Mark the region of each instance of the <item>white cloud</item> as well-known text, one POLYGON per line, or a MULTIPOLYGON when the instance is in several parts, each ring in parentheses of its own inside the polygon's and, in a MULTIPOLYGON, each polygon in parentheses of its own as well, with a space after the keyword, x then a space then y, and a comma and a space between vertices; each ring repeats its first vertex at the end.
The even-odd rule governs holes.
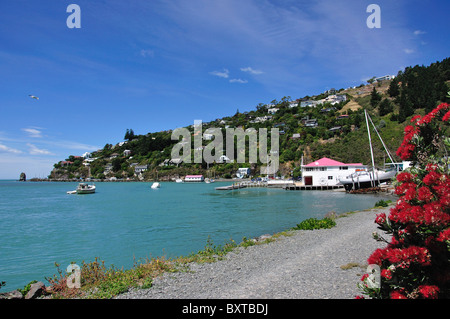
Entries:
POLYGON ((241 83, 245 84, 243 83, 248 83, 248 82, 247 80, 237 79, 230 79, 229 82, 232 83, 241 83))
POLYGON ((154 51, 149 49, 143 49, 140 51, 140 55, 145 58, 148 57, 153 58, 154 56, 154 51))
POLYGON ((16 154, 21 154, 22 152, 22 151, 12 148, 9 147, 2 144, 0 144, 0 152, 4 152, 16 154))
POLYGON ((407 48, 403 50, 406 54, 410 54, 414 53, 414 50, 413 49, 409 49, 407 48))
POLYGON ((42 132, 36 128, 23 128, 22 131, 24 131, 28 133, 30 137, 37 138, 41 138, 42 136, 42 132))
POLYGON ((255 70, 250 67, 246 67, 248 68, 241 68, 240 70, 244 72, 248 72, 248 73, 256 75, 265 73, 259 70, 255 70))
POLYGON ((32 155, 56 155, 45 149, 40 149, 38 148, 34 145, 30 143, 27 143, 27 145, 30 149, 29 148, 29 153, 32 155))
POLYGON ((414 35, 417 35, 415 36, 419 35, 426 34, 426 32, 421 30, 416 30, 415 32, 414 30, 414 35))
POLYGON ((59 140, 61 141, 49 141, 41 142, 50 145, 53 147, 55 147, 63 149, 79 150, 84 152, 97 150, 103 148, 95 145, 90 145, 82 143, 64 140, 59 140))
POLYGON ((212 73, 212 75, 224 78, 228 78, 229 76, 229 71, 228 69, 224 69, 223 72, 217 71, 210 72, 211 75, 212 73))

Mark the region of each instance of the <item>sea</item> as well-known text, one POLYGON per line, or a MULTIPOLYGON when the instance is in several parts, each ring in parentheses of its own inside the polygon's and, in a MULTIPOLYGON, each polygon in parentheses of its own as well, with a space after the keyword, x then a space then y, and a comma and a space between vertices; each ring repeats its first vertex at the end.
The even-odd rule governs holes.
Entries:
POLYGON ((241 242, 244 237, 251 238, 286 230, 311 217, 322 218, 330 211, 341 213, 372 208, 379 199, 386 199, 386 195, 360 194, 354 195, 339 191, 290 191, 272 188, 251 188, 235 190, 216 190, 215 187, 229 185, 233 182, 190 183, 161 182, 161 189, 151 189, 151 183, 141 182, 96 182, 96 194, 72 195, 66 193, 75 189, 78 183, 64 182, 24 182, 1 180, 0 185, 0 282, 7 282, 0 292, 22 288, 34 279, 49 284, 45 278, 57 274, 56 262, 63 271, 72 261, 81 266, 83 261, 89 263, 97 257, 105 262, 106 266, 129 269, 136 263, 150 258, 186 256, 204 249, 208 241, 216 245, 222 245, 231 240, 241 242))

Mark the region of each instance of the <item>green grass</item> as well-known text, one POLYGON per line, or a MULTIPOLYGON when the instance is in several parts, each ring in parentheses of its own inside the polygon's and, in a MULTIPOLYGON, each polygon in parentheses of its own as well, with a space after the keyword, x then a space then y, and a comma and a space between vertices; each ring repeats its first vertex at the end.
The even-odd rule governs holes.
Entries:
POLYGON ((391 202, 392 204, 392 201, 390 200, 384 201, 386 200, 381 200, 377 202, 377 204, 376 202, 374 206, 375 208, 380 207, 388 207, 391 202))
POLYGON ((336 222, 332 219, 328 218, 320 219, 321 220, 314 218, 309 218, 296 225, 296 226, 291 229, 296 230, 304 230, 325 229, 329 229, 335 226, 336 222))

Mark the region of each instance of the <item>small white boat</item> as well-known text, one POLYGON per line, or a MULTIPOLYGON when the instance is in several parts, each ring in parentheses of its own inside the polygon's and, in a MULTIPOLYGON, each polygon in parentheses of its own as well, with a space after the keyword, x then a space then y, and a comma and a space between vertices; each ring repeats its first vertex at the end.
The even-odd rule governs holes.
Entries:
POLYGON ((152 189, 156 189, 161 187, 160 183, 158 182, 154 182, 151 187, 152 189))
POLYGON ((181 179, 179 178, 174 181, 177 183, 181 183, 185 182, 181 179))
POLYGON ((77 186, 76 193, 79 194, 90 194, 95 193, 96 187, 95 185, 91 185, 86 183, 79 183, 78 188, 77 186))

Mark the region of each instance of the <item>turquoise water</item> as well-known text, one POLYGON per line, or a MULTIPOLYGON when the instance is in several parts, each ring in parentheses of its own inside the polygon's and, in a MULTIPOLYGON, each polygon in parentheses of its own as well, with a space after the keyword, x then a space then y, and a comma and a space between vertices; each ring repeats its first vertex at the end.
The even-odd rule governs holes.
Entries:
POLYGON ((382 197, 371 195, 351 195, 343 192, 299 191, 287 191, 280 189, 257 188, 228 191, 214 190, 218 186, 227 185, 231 183, 193 184, 161 183, 161 189, 150 189, 151 183, 96 183, 97 192, 90 195, 69 195, 65 192, 76 189, 77 183, 28 182, 0 181, 0 281, 7 281, 2 291, 8 291, 22 287, 32 280, 40 280, 47 283, 44 278, 57 273, 54 263, 59 262, 63 271, 73 260, 80 265, 83 260, 90 263, 97 256, 109 266, 131 268, 135 260, 148 257, 185 255, 203 249, 209 236, 215 244, 222 244, 230 239, 240 242, 244 236, 251 237, 285 230, 310 217, 321 218, 331 210, 339 213, 370 208, 382 197))

